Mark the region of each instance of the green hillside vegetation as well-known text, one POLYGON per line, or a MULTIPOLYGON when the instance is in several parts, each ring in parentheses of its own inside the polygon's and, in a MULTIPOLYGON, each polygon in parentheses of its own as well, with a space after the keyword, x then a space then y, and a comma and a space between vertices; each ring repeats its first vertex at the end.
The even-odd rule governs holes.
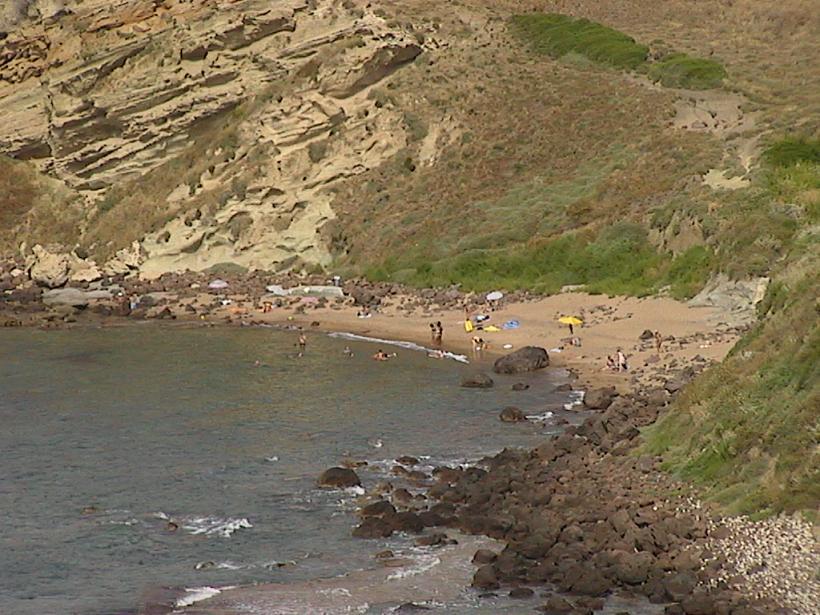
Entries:
POLYGON ((692 57, 684 53, 671 53, 657 61, 649 61, 649 48, 637 42, 627 34, 586 19, 575 19, 566 15, 554 14, 532 13, 523 15, 517 15, 512 18, 512 30, 535 51, 555 58, 583 56, 594 62, 626 70, 636 70, 645 71, 651 79, 667 87, 695 89, 707 89, 720 87, 727 75, 725 68, 715 60, 692 57))
MULTIPOLYGON (((820 178, 817 140, 783 139, 766 150, 768 199, 781 203, 785 199, 793 209, 790 241, 782 246, 783 256, 772 266, 774 277, 764 301, 759 306, 761 321, 745 336, 721 365, 709 370, 688 387, 661 421, 646 431, 646 451, 664 456, 666 468, 704 487, 706 495, 733 512, 764 515, 793 510, 816 511, 820 503, 820 459, 817 452, 820 435, 820 330, 820 238, 817 233, 820 178)), ((742 229, 764 223, 760 216, 734 226, 742 229)), ((734 252, 748 237, 741 237, 727 249, 734 252)), ((736 214, 741 219, 750 212, 742 210, 736 214)))
POLYGON ((667 414, 646 433, 646 451, 664 456, 666 468, 704 487, 706 495, 734 513, 774 514, 783 511, 816 510, 820 502, 820 461, 817 454, 820 431, 820 312, 820 285, 815 271, 797 283, 784 286, 775 283, 766 304, 773 307, 761 323, 740 342, 725 361, 704 374, 688 387, 667 414))

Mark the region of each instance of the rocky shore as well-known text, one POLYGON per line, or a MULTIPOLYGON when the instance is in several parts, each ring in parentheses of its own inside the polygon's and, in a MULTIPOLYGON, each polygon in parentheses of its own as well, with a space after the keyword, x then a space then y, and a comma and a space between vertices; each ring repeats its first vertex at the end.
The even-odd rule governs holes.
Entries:
MULTIPOLYGON (((340 283, 338 295, 326 291, 331 282, 326 275, 305 275, 289 272, 277 274, 263 271, 204 273, 195 272, 167 273, 150 281, 138 277, 135 263, 124 252, 122 267, 102 271, 75 255, 39 250, 31 258, 0 261, 0 326, 35 326, 51 328, 85 322, 97 322, 108 317, 142 320, 150 319, 201 320, 218 315, 223 322, 251 324, 267 302, 273 310, 284 308, 302 314, 328 307, 340 309, 345 306, 354 306, 376 310, 390 298, 401 297, 400 309, 407 312, 481 307, 485 303, 482 295, 462 292, 457 289, 435 290, 416 290, 390 283, 374 283, 361 279, 350 279, 340 283), (303 292, 289 292, 295 289, 308 289, 303 292)), ((535 300, 539 297, 523 292, 509 294, 507 301, 535 300)))
MULTIPOLYGON (((811 613, 818 603, 820 589, 810 570, 817 570, 818 554, 810 525, 794 517, 755 522, 740 518, 722 518, 703 507, 688 488, 660 470, 660 459, 634 454, 640 440, 640 429, 655 422, 679 387, 619 395, 610 389, 588 392, 588 399, 599 411, 577 426, 571 425, 532 450, 505 450, 473 467, 436 467, 429 476, 415 468, 415 458, 399 458, 392 474, 411 483, 403 487, 392 481, 374 488, 359 513, 361 520, 352 535, 362 538, 385 538, 396 532, 418 534, 417 545, 447 545, 451 540, 448 530, 491 537, 507 544, 500 552, 480 550, 472 558, 476 568, 472 584, 478 591, 522 598, 540 592, 543 613, 592 613, 603 608, 609 596, 629 597, 642 596, 664 608, 664 613, 695 615, 728 614, 811 613)), ((355 470, 337 468, 320 477, 320 484, 335 486, 359 485, 355 470)))

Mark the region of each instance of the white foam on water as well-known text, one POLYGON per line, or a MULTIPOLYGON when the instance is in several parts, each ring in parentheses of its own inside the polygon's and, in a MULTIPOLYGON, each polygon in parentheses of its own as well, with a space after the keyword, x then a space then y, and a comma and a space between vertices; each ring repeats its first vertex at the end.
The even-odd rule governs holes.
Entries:
POLYGON ((395 346, 409 350, 430 353, 436 353, 441 352, 442 357, 466 364, 469 364, 469 360, 466 355, 453 353, 448 351, 441 351, 427 347, 411 342, 396 340, 391 340, 364 336, 347 332, 331 332, 328 336, 335 338, 381 344, 395 346))
POLYGON ((553 412, 549 411, 540 414, 534 415, 527 415, 526 418, 533 421, 547 421, 553 417, 553 412))
POLYGON ((224 538, 228 538, 239 529, 249 529, 253 527, 247 518, 223 518, 211 516, 205 517, 191 517, 182 519, 182 527, 190 533, 194 535, 217 535, 224 538))
POLYGON ((178 599, 175 604, 175 608, 183 608, 191 606, 196 603, 213 597, 221 593, 222 591, 235 588, 235 586, 227 586, 220 588, 216 588, 208 586, 202 586, 204 587, 188 588, 185 589, 186 595, 178 599))
POLYGON ((585 391, 581 390, 571 390, 568 394, 570 401, 562 406, 566 410, 572 410, 576 406, 582 405, 585 395, 585 391))
POLYGON ((275 455, 274 456, 268 457, 265 458, 266 461, 271 462, 278 462, 279 460, 279 456, 275 455))
POLYGON ((417 558, 415 565, 397 571, 387 576, 387 581, 402 579, 419 575, 429 571, 430 570, 441 564, 441 560, 437 556, 431 555, 424 555, 417 558))

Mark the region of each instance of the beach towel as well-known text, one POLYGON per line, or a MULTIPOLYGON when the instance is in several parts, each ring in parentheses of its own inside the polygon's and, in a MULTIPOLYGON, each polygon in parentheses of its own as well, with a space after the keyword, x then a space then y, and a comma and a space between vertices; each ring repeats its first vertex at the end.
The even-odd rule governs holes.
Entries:
POLYGON ((472 321, 468 319, 469 320, 465 320, 464 325, 465 331, 468 333, 472 332, 474 328, 472 321))
POLYGON ((500 328, 495 326, 496 325, 489 325, 491 326, 484 327, 483 330, 489 332, 498 332, 502 330, 500 328))

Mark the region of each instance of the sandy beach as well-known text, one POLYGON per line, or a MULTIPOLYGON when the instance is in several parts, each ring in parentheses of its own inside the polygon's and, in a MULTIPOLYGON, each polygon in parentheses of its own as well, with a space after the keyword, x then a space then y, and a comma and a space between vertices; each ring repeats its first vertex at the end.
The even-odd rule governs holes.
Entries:
POLYGON ((247 320, 269 324, 297 326, 312 332, 343 331, 376 338, 409 341, 433 348, 429 324, 440 321, 444 328, 443 349, 477 358, 471 347, 471 337, 478 335, 489 343, 483 358, 498 356, 527 345, 540 346, 548 350, 552 366, 569 369, 580 377, 580 386, 614 386, 621 392, 642 386, 662 384, 668 372, 699 362, 705 365, 722 360, 737 340, 741 332, 726 323, 720 309, 692 306, 671 299, 611 297, 581 293, 564 293, 532 301, 506 304, 493 311, 484 312, 491 318, 483 324, 499 326, 509 321, 519 321, 519 328, 496 331, 479 330, 468 334, 464 327, 464 309, 417 309, 409 311, 401 307, 412 299, 407 295, 392 296, 379 311, 373 311, 369 318, 358 318, 359 307, 348 305, 310 308, 304 312, 281 307, 265 314, 255 308, 243 307, 243 297, 234 297, 235 304, 216 311, 208 319, 229 316, 240 321, 247 320), (614 354, 621 347, 629 360, 630 371, 619 373, 606 368, 607 356, 614 354), (639 336, 646 330, 659 331, 664 339, 660 354, 652 340, 642 341, 639 336), (575 327, 572 337, 567 326, 557 321, 563 315, 579 316, 585 324, 575 327), (570 337, 580 339, 580 346, 571 345, 570 337))

